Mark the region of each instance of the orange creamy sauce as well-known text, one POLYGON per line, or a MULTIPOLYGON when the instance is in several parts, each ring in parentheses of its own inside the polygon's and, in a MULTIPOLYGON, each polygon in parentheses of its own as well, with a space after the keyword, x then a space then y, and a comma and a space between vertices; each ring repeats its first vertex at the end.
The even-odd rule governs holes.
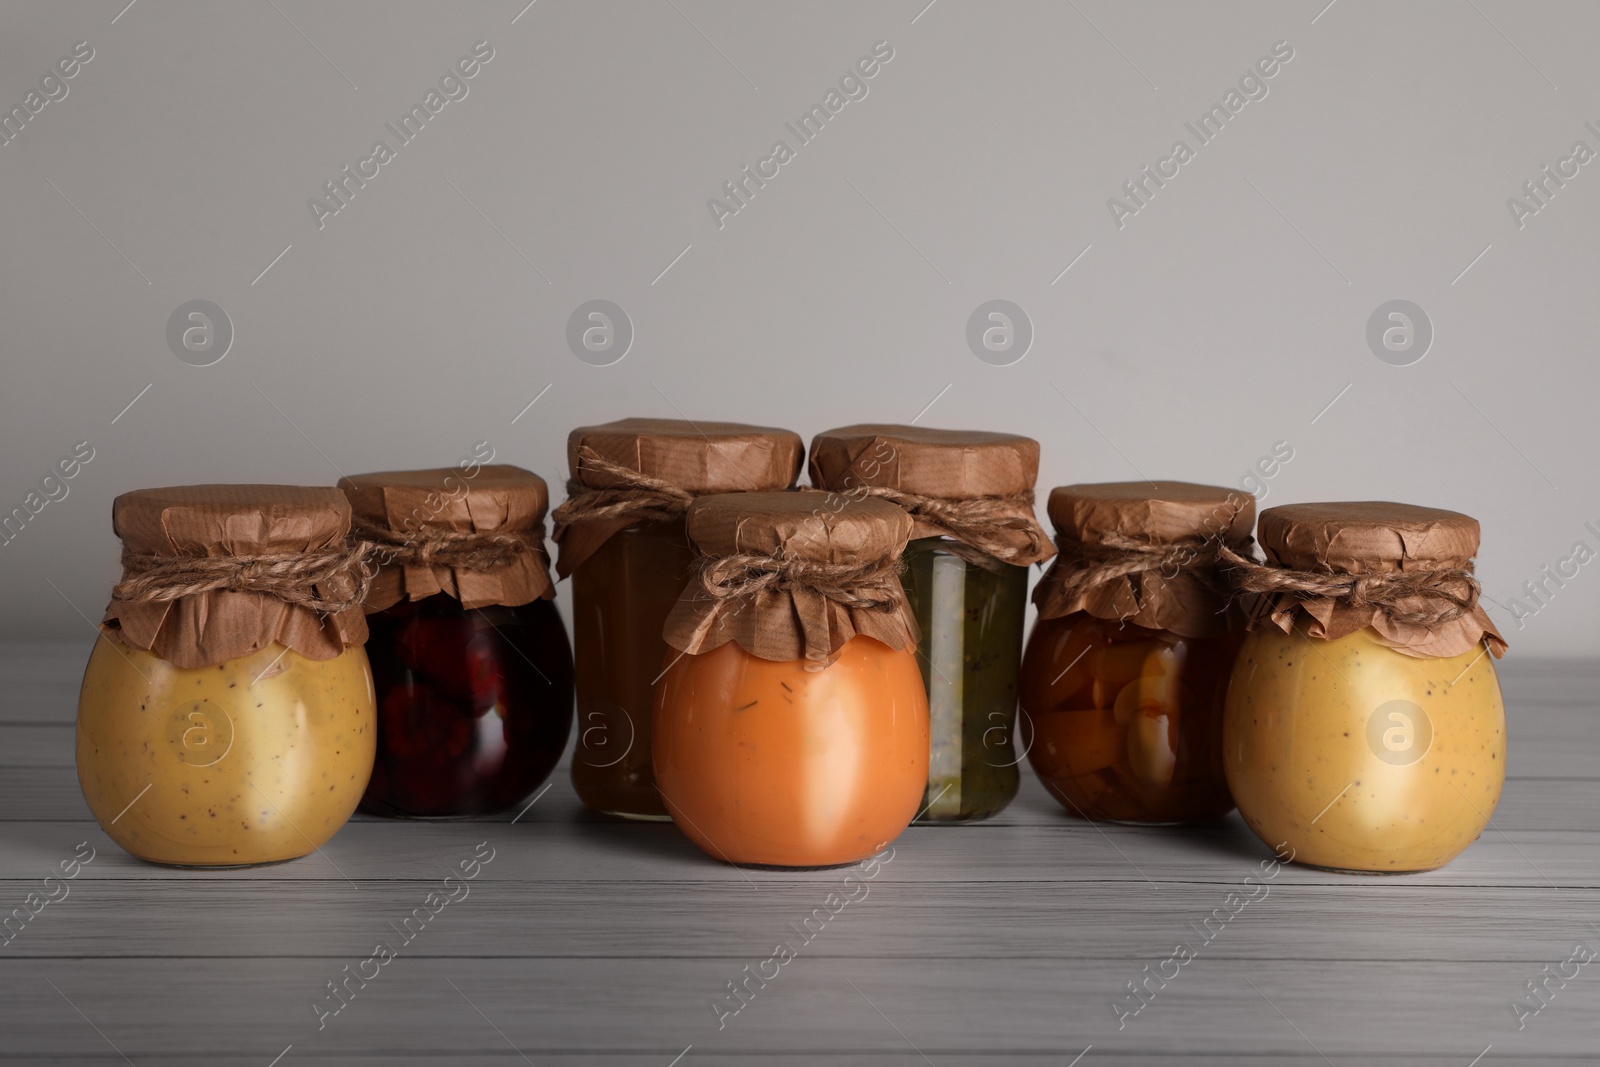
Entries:
POLYGON ((929 720, 925 687, 911 648, 894 650, 873 639, 859 636, 848 642, 835 662, 822 671, 807 671, 802 662, 761 660, 731 642, 705 654, 680 656, 659 683, 654 724, 654 763, 657 786, 676 824, 710 855, 735 863, 812 868, 851 863, 874 853, 905 830, 921 804, 929 763, 929 720))

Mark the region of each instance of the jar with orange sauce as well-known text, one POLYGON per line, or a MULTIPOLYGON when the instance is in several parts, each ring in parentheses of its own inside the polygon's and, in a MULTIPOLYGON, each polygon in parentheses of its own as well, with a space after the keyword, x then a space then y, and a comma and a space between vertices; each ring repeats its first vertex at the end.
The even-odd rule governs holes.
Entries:
POLYGON ((803 868, 850 864, 875 853, 904 830, 917 814, 929 773, 928 702, 914 651, 916 633, 897 574, 913 521, 895 505, 868 499, 834 509, 823 492, 733 494, 701 498, 687 512, 687 532, 701 553, 697 571, 668 618, 663 636, 673 649, 655 698, 654 779, 675 824, 709 855, 735 864, 803 868))
POLYGON ((578 738, 571 764, 572 783, 580 799, 593 810, 630 819, 664 821, 669 818, 655 787, 652 766, 652 706, 667 647, 660 636, 665 619, 691 575, 695 554, 685 531, 684 510, 699 496, 733 492, 783 490, 794 484, 805 448, 798 435, 785 430, 734 423, 634 418, 574 429, 568 437, 568 499, 553 514, 558 576, 571 578, 578 738))
POLYGON ((1225 770, 1241 816, 1264 843, 1291 849, 1296 862, 1349 874, 1399 874, 1437 869, 1465 850, 1488 825, 1504 784, 1506 747, 1505 712, 1493 662, 1507 647, 1481 606, 1472 561, 1481 539, 1477 520, 1457 512, 1386 502, 1294 504, 1265 510, 1258 532, 1267 563, 1239 567, 1239 584, 1262 599, 1233 671, 1224 718, 1225 770))
POLYGON ((1254 515, 1254 497, 1229 489, 1169 481, 1062 486, 1052 492, 1047 509, 1058 534, 1059 556, 1034 591, 1039 618, 1029 639, 1022 666, 1021 707, 1034 733, 1027 757, 1047 788, 1068 812, 1086 819, 1149 824, 1193 823, 1219 818, 1233 808, 1222 763, 1222 705, 1244 618, 1231 602, 1218 551, 1246 551, 1254 515))
POLYGON ((82 682, 76 730, 76 766, 87 806, 107 835, 130 854, 150 862, 187 867, 241 867, 294 859, 321 848, 355 811, 373 767, 376 734, 373 683, 362 644, 367 635, 361 606, 366 581, 362 551, 347 545, 350 507, 337 489, 265 485, 209 485, 135 491, 116 498, 113 523, 124 544, 124 575, 114 592, 82 682))

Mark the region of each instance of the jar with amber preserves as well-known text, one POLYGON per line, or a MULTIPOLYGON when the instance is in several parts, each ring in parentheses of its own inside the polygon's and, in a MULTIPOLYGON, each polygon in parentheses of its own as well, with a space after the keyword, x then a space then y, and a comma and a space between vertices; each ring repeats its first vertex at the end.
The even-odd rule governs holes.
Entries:
POLYGON ((651 718, 654 690, 664 664, 663 623, 690 575, 695 555, 685 533, 684 512, 697 496, 735 492, 781 490, 793 485, 803 458, 803 441, 790 431, 741 424, 634 418, 572 430, 568 440, 568 500, 553 513, 560 577, 571 576, 578 735, 571 766, 573 786, 581 800, 594 810, 627 818, 664 821, 669 818, 655 787, 652 768, 651 718))
POLYGON ((1231 603, 1219 555, 1247 551, 1254 514, 1254 497, 1223 488, 1168 481, 1071 485, 1053 490, 1047 509, 1058 534, 1059 557, 1034 591, 1039 617, 1028 642, 1022 669, 1021 706, 1035 733, 1027 756, 1046 787, 1070 813, 1087 819, 1150 824, 1194 823, 1221 817, 1233 808, 1222 765, 1222 703, 1244 620, 1231 603))
POLYGON ((455 468, 363 474, 339 481, 354 511, 356 536, 372 545, 378 570, 366 600, 370 634, 367 644, 378 700, 376 763, 360 809, 374 814, 415 818, 450 818, 488 814, 515 806, 546 781, 565 749, 573 720, 572 657, 564 626, 555 607, 544 544, 545 481, 513 465, 483 465, 470 459, 455 468))
POLYGON ((1241 563, 1238 584, 1261 598, 1229 686, 1224 727, 1226 773, 1241 815, 1259 838, 1305 864, 1337 871, 1371 874, 1428 871, 1448 863, 1479 836, 1496 808, 1504 780, 1506 744, 1503 702, 1493 663, 1507 647, 1482 608, 1472 562, 1480 540, 1478 521, 1457 512, 1386 502, 1293 504, 1263 511, 1258 534, 1267 564, 1241 563))
POLYGON ((362 643, 367 633, 361 606, 367 582, 362 549, 347 545, 350 507, 337 489, 265 485, 210 485, 136 491, 116 498, 113 525, 123 542, 123 579, 115 588, 82 682, 76 730, 76 771, 90 811, 109 837, 138 859, 177 866, 234 867, 279 862, 308 854, 326 843, 355 810, 373 767, 375 737, 373 683, 362 643))
POLYGON ((899 507, 867 498, 835 511, 823 492, 737 494, 699 499, 688 511, 688 534, 704 556, 666 623, 665 638, 673 650, 656 695, 654 737, 655 782, 678 828, 711 856, 731 863, 783 867, 823 867, 851 863, 873 854, 902 832, 918 812, 928 775, 929 735, 927 698, 915 657, 915 624, 907 609, 897 571, 913 522, 899 507))
POLYGON ((1033 494, 1040 450, 1036 441, 1018 435, 889 425, 856 425, 819 433, 812 441, 809 462, 811 484, 830 493, 840 506, 871 496, 904 508, 915 522, 901 580, 921 633, 917 652, 929 700, 931 744, 929 778, 920 819, 935 823, 963 823, 991 817, 1012 801, 1020 785, 1019 754, 1014 739, 1027 593, 1027 565, 1053 557, 1055 549, 1033 515, 1033 494))

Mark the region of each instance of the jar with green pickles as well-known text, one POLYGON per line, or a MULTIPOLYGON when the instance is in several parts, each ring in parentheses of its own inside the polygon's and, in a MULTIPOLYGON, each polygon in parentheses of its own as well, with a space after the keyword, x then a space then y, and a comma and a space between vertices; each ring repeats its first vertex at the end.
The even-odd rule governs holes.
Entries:
POLYGON ((1017 727, 1018 685, 1027 598, 1027 566, 1054 556, 1054 548, 1033 514, 1033 491, 1038 469, 1039 446, 1033 439, 1009 434, 873 424, 849 426, 816 435, 810 450, 810 475, 813 486, 828 491, 827 505, 838 510, 867 497, 883 498, 904 508, 917 523, 904 557, 902 580, 909 605, 919 627, 918 660, 927 690, 930 715, 929 775, 919 822, 966 823, 991 817, 1009 805, 1020 785, 1017 727))

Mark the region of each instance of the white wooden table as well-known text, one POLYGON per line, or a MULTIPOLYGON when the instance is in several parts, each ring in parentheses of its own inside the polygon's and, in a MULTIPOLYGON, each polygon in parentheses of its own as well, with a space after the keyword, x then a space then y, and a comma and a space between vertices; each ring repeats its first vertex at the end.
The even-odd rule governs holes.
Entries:
POLYGON ((1600 960, 1581 967, 1519 1031, 1510 1003, 1581 942, 1600 950, 1600 664, 1510 661, 1503 669, 1511 730, 1507 790, 1490 830, 1449 868, 1429 875, 1362 879, 1287 867, 1121 1029, 1110 1003, 1182 941, 1269 855, 1237 819, 1200 831, 1093 827, 1067 818, 1028 775, 1021 798, 997 820, 971 827, 915 827, 894 844, 894 857, 784 965, 762 963, 842 884, 846 872, 745 872, 710 861, 669 825, 623 825, 586 815, 559 770, 550 791, 520 819, 426 825, 357 818, 317 856, 265 869, 207 874, 148 866, 121 853, 90 819, 73 774, 72 717, 87 643, 0 646, 0 914, 9 913, 85 840, 96 858, 0 951, 0 1064, 508 1064, 681 1067, 708 1064, 1142 1065, 1147 1064, 1574 1064, 1600 1061, 1600 960), (494 852, 466 898, 442 908, 387 964, 363 962, 480 841, 494 852), (745 968, 777 974, 720 1028, 710 1005, 745 968), (314 1007, 346 967, 375 976, 320 1028, 314 1007))

